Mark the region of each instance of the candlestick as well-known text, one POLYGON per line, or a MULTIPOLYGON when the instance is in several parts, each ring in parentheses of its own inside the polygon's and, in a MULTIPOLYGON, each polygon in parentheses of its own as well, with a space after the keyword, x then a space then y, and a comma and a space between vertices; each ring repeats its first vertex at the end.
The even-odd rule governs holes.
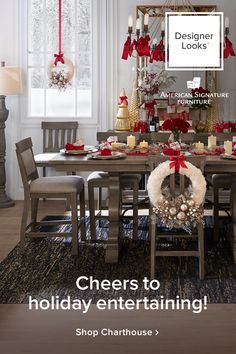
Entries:
POLYGON ((208 137, 208 147, 209 149, 212 148, 216 147, 216 137, 212 135, 208 137))
POLYGON ((227 140, 227 141, 224 142, 224 149, 226 154, 231 155, 232 153, 232 141, 227 140))
POLYGON ((131 135, 127 137, 127 146, 131 148, 134 148, 136 145, 136 141, 135 136, 131 135))

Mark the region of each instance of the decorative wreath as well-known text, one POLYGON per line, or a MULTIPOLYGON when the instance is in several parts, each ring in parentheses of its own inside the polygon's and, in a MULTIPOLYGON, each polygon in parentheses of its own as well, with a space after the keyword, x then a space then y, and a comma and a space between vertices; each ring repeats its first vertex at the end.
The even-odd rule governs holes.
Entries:
POLYGON ((54 88, 58 88, 59 90, 63 89, 64 90, 70 86, 71 86, 71 81, 74 75, 74 66, 71 60, 65 57, 63 57, 63 61, 62 65, 58 65, 57 67, 57 62, 55 65, 56 59, 54 62, 53 60, 49 62, 47 73, 48 73, 49 81, 49 87, 54 88))
POLYGON ((204 201, 206 190, 206 181, 200 169, 185 160, 184 155, 171 157, 169 161, 166 161, 158 165, 158 166, 151 174, 148 180, 147 188, 149 197, 154 211, 160 219, 161 224, 171 229, 174 228, 182 228, 191 233, 191 229, 196 226, 198 222, 203 222, 203 210, 202 205, 204 201), (175 172, 177 172, 189 178, 192 183, 184 195, 180 195, 174 198, 166 191, 162 187, 164 179, 175 172))

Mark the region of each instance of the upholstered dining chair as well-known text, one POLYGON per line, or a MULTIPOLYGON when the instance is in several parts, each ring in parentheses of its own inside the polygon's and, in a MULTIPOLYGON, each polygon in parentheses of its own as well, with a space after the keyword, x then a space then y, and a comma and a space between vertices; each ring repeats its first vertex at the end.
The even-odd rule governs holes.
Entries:
POLYGON ((31 137, 16 143, 16 152, 23 184, 24 188, 24 203, 21 223, 20 238, 22 249, 24 245, 26 237, 42 237, 46 236, 55 237, 72 237, 72 255, 78 255, 78 226, 81 230, 81 239, 85 241, 85 210, 84 187, 84 181, 82 177, 76 176, 65 176, 43 177, 39 177, 34 158, 31 137), (49 198, 64 198, 70 200, 72 209, 71 214, 72 216, 70 221, 43 221, 37 222, 37 215, 39 198, 49 198), (45 225, 54 225, 57 224, 72 224, 72 232, 64 232, 60 233, 56 232, 40 232, 39 227, 45 225), (77 207, 77 198, 79 195, 80 209, 80 221, 78 224, 77 207), (31 220, 28 225, 28 215, 31 208, 31 220))
MULTIPOLYGON (((172 256, 177 257, 188 256, 197 257, 199 261, 199 275, 200 279, 204 279, 204 231, 202 222, 197 223, 197 226, 190 235, 186 231, 181 229, 179 230, 172 229, 162 230, 159 228, 157 228, 157 222, 160 221, 159 217, 157 216, 152 207, 150 210, 149 222, 150 232, 150 261, 151 265, 150 270, 151 279, 154 279, 155 275, 156 267, 156 256, 165 256, 169 257, 172 256), (197 250, 189 250, 182 247, 179 249, 156 249, 157 245, 157 240, 166 239, 174 241, 173 240, 189 239, 194 238, 198 240, 198 246, 197 250)), ((174 173, 168 177, 168 184, 170 195, 173 199, 177 195, 183 195, 190 180, 183 175, 174 173), (179 193, 176 194, 177 190, 179 193)), ((202 156, 191 157, 188 161, 195 166, 200 169, 203 174, 204 169, 205 160, 202 156)), ((169 159, 165 157, 160 157, 155 160, 153 167, 154 169, 161 163, 169 159)), ((151 192, 150 179, 148 182, 148 192, 151 199, 151 192)))
MULTIPOLYGON (((96 241, 96 220, 99 220, 103 218, 101 213, 104 208, 102 205, 102 188, 109 188, 109 176, 107 172, 98 171, 90 174, 87 179, 88 187, 89 204, 90 226, 91 239, 96 241), (96 215, 95 206, 95 190, 97 187, 99 191, 98 200, 98 212, 96 215)), ((121 204, 122 206, 122 191, 128 188, 128 189, 132 190, 133 208, 133 239, 137 240, 138 230, 138 201, 139 183, 141 179, 141 175, 137 174, 120 174, 120 181, 121 197, 120 195, 121 204)))

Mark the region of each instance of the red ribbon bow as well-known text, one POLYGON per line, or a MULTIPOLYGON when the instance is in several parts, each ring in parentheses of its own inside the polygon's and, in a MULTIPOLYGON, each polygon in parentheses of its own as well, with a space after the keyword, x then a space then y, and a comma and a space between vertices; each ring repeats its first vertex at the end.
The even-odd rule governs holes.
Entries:
POLYGON ((55 59, 54 64, 56 66, 58 62, 61 62, 63 65, 64 63, 63 53, 58 53, 60 54, 54 54, 55 59))
POLYGON ((127 96, 120 96, 119 98, 118 105, 121 105, 124 101, 125 105, 129 106, 128 105, 128 103, 127 96))
POLYGON ((175 168, 175 171, 179 173, 180 167, 185 168, 187 168, 186 164, 184 163, 185 157, 182 155, 178 156, 174 156, 170 157, 170 169, 175 168))
POLYGON ((165 62, 165 49, 163 40, 161 40, 158 45, 157 44, 151 54, 150 62, 151 64, 154 60, 156 61, 160 61, 165 62))
POLYGON ((236 54, 235 54, 232 42, 229 40, 227 36, 225 36, 224 47, 224 59, 227 59, 230 55, 232 56, 236 56, 236 54))
POLYGON ((124 44, 122 56, 122 59, 127 60, 129 55, 131 58, 133 51, 134 45, 131 41, 131 36, 128 36, 126 42, 124 44))
POLYGON ((138 38, 138 41, 133 40, 135 41, 133 43, 137 52, 140 57, 145 56, 149 57, 151 56, 149 44, 150 38, 148 34, 147 36, 138 38))

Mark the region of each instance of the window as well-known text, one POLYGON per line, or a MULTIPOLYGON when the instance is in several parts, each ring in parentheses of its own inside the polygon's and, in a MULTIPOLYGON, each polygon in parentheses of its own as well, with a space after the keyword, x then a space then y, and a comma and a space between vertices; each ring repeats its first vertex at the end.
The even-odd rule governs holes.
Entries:
POLYGON ((49 87, 47 74, 49 63, 54 57, 54 53, 58 53, 58 0, 28 0, 28 33, 27 54, 28 58, 27 62, 28 78, 28 117, 91 117, 92 113, 92 57, 92 0, 62 0, 62 49, 64 56, 68 58, 73 62, 75 69, 72 86, 63 91, 49 87))

